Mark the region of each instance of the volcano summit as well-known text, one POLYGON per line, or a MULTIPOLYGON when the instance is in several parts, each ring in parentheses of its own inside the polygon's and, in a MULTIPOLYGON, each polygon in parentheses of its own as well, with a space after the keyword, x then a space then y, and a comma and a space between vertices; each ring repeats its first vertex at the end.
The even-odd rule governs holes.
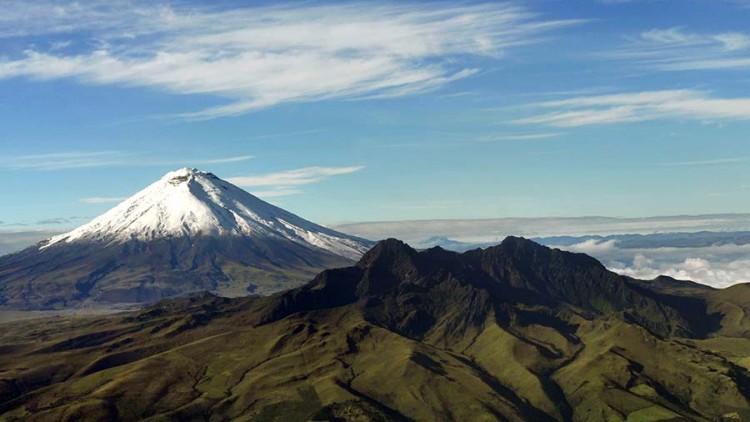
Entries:
POLYGON ((331 230, 306 220, 262 200, 210 173, 194 169, 184 168, 170 173, 92 221, 69 232, 51 238, 17 253, 0 258, 0 303, 8 307, 22 309, 51 309, 95 303, 122 303, 147 302, 192 291, 207 290, 223 295, 266 294, 296 286, 323 269, 348 265, 360 257, 372 245, 368 241, 331 230))

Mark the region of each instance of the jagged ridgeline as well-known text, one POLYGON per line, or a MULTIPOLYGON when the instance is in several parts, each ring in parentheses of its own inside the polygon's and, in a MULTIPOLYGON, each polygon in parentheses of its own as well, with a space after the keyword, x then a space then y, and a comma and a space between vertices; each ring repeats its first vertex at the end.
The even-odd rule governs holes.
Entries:
POLYGON ((499 246, 459 254, 435 248, 419 252, 396 240, 381 241, 353 266, 324 271, 304 286, 268 297, 227 299, 207 294, 163 301, 130 315, 76 319, 57 318, 4 326, 0 333, 0 412, 4 420, 258 420, 491 421, 746 420, 750 403, 750 321, 750 288, 743 284, 722 291, 665 277, 643 282, 611 273, 592 257, 550 249, 521 238, 508 238, 499 246))
POLYGON ((170 173, 89 223, 70 232, 49 239, 15 254, 0 257, 0 304, 7 308, 28 309, 55 309, 95 304, 146 302, 195 291, 211 291, 223 295, 267 294, 299 285, 323 269, 351 265, 373 244, 369 241, 340 233, 313 223, 263 201, 213 174, 194 169, 185 168, 170 173))

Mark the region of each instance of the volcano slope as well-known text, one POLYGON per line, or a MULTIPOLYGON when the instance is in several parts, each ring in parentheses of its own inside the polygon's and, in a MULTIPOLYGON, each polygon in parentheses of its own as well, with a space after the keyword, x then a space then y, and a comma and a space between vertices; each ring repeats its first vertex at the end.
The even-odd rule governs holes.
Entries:
POLYGON ((746 316, 750 307, 750 286, 740 285, 722 291, 669 278, 641 281, 615 275, 591 257, 549 249, 522 238, 507 238, 500 246, 458 254, 437 248, 419 252, 396 240, 381 241, 353 267, 324 271, 306 285, 271 297, 230 299, 205 294, 163 301, 135 313, 102 317, 61 317, 0 325, 0 421, 143 420, 247 420, 270 421, 341 420, 467 421, 744 420, 750 407, 750 324, 746 316))
POLYGON ((268 203, 211 173, 192 168, 183 168, 169 173, 92 221, 69 232, 48 239, 17 253, 0 257, 0 310, 66 310, 129 304, 142 304, 197 291, 211 291, 222 296, 265 295, 299 286, 324 269, 352 265, 372 246, 371 242, 328 229, 268 203))

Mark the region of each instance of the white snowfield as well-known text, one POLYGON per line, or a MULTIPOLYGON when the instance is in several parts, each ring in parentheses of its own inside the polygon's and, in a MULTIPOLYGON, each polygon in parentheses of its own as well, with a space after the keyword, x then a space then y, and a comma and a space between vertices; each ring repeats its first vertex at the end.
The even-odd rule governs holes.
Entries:
POLYGON ((145 241, 173 237, 222 236, 240 236, 270 238, 284 238, 300 244, 321 248, 337 255, 356 260, 368 249, 367 241, 329 229, 306 220, 266 202, 210 173, 190 168, 184 168, 168 173, 159 180, 90 222, 67 233, 56 236, 43 243, 40 250, 59 243, 88 242, 118 243, 133 240, 145 241))

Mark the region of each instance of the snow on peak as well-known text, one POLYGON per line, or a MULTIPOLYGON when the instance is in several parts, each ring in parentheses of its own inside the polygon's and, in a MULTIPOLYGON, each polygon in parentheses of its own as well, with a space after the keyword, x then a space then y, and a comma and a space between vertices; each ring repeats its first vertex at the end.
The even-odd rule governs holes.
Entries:
POLYGON ((44 249, 56 244, 84 241, 108 243, 135 240, 145 241, 174 237, 215 236, 240 236, 276 238, 284 238, 298 243, 317 247, 351 259, 358 259, 368 248, 364 240, 337 232, 308 221, 264 201, 210 173, 193 168, 182 168, 165 174, 162 178, 90 222, 67 233, 53 237, 39 248, 44 249))
POLYGON ((190 179, 190 177, 201 176, 206 176, 216 178, 213 174, 194 168, 185 167, 180 169, 166 173, 160 180, 172 182, 174 184, 179 182, 186 181, 190 179))

